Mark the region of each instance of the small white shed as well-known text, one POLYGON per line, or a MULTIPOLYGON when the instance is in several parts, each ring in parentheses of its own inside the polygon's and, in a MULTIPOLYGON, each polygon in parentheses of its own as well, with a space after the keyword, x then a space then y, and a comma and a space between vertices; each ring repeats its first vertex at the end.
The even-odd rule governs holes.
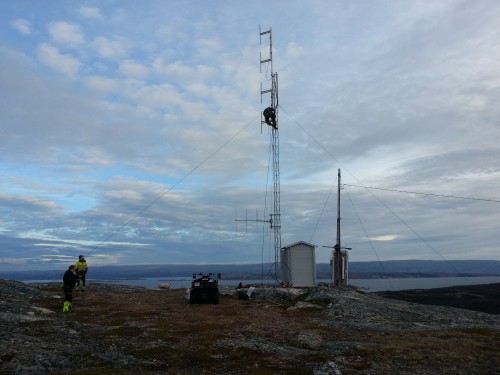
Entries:
POLYGON ((316 285, 316 271, 315 250, 316 246, 303 241, 300 241, 283 247, 280 254, 281 262, 281 271, 283 282, 290 285, 299 287, 312 286, 316 285))

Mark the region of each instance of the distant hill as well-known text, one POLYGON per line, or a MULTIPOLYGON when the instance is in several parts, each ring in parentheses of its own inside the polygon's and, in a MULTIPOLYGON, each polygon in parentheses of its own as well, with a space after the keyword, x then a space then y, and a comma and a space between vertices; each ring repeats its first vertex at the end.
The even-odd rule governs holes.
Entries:
MULTIPOLYGON (((267 276, 271 266, 267 264, 219 265, 195 265, 191 264, 171 265, 156 265, 112 266, 92 266, 90 263, 88 277, 91 279, 106 280, 121 279, 133 279, 151 277, 165 278, 172 277, 191 277, 193 273, 211 273, 215 274, 219 273, 226 279, 247 277, 250 278, 259 278, 263 271, 267 276)), ((23 280, 52 280, 57 281, 61 279, 65 270, 34 270, 32 271, 4 272, 0 272, 0 279, 23 280)))
MULTIPOLYGON (((349 269, 350 278, 398 277, 440 277, 463 276, 485 276, 500 275, 500 261, 492 260, 457 260, 445 261, 423 260, 398 260, 396 261, 370 262, 349 262, 349 269)), ((329 264, 318 264, 317 269, 318 278, 323 278, 331 273, 329 264)))
MULTIPOLYGON (((462 260, 442 261, 420 260, 401 260, 397 261, 371 262, 349 262, 349 272, 351 278, 415 277, 477 276, 488 276, 495 275, 500 276, 500 261, 492 260, 462 260)), ((180 265, 145 265, 123 266, 90 266, 89 273, 89 279, 107 280, 118 279, 133 279, 149 277, 153 278, 184 277, 190 277, 194 273, 220 273, 224 279, 259 279, 263 273, 267 276, 273 268, 271 264, 241 264, 231 265, 225 264, 203 265, 184 264, 180 265)), ((0 278, 15 280, 47 280, 60 281, 65 270, 52 270, 48 271, 34 271, 0 272, 0 278)), ((330 278, 330 264, 323 263, 317 265, 317 279, 330 278)))
POLYGON ((433 273, 466 274, 500 274, 500 261, 488 260, 462 260, 442 261, 420 260, 399 260, 397 261, 371 262, 354 262, 350 263, 350 271, 360 273, 373 272, 390 273, 394 272, 433 273))

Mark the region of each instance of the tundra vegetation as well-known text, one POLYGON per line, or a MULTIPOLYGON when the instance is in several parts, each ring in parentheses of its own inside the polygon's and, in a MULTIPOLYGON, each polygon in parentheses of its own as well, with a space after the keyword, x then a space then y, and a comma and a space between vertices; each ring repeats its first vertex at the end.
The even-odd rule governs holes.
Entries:
POLYGON ((19 282, 0 280, 0 373, 5 374, 189 374, 430 374, 492 374, 500 368, 500 315, 450 307, 418 304, 364 293, 352 288, 341 289, 324 287, 298 289, 258 288, 249 300, 237 299, 232 287, 221 287, 220 304, 188 304, 184 289, 160 290, 105 284, 90 284, 85 292, 77 292, 74 299, 75 311, 62 313, 62 288, 58 283, 30 285, 19 282))

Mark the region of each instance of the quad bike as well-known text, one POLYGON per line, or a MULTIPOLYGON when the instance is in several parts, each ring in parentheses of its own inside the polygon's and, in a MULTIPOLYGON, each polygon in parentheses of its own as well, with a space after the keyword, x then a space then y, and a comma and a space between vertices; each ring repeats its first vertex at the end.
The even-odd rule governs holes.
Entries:
POLYGON ((218 280, 212 277, 212 273, 206 274, 200 274, 193 274, 193 278, 191 287, 189 301, 190 299, 190 304, 219 304, 219 297, 218 280))

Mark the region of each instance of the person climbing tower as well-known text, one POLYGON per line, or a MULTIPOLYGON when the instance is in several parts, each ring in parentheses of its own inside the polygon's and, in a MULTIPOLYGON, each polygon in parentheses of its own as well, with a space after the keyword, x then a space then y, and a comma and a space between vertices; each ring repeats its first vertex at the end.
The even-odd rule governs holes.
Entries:
POLYGON ((274 108, 270 107, 267 107, 263 112, 264 117, 267 124, 274 127, 276 130, 277 128, 276 117, 276 113, 274 108))

